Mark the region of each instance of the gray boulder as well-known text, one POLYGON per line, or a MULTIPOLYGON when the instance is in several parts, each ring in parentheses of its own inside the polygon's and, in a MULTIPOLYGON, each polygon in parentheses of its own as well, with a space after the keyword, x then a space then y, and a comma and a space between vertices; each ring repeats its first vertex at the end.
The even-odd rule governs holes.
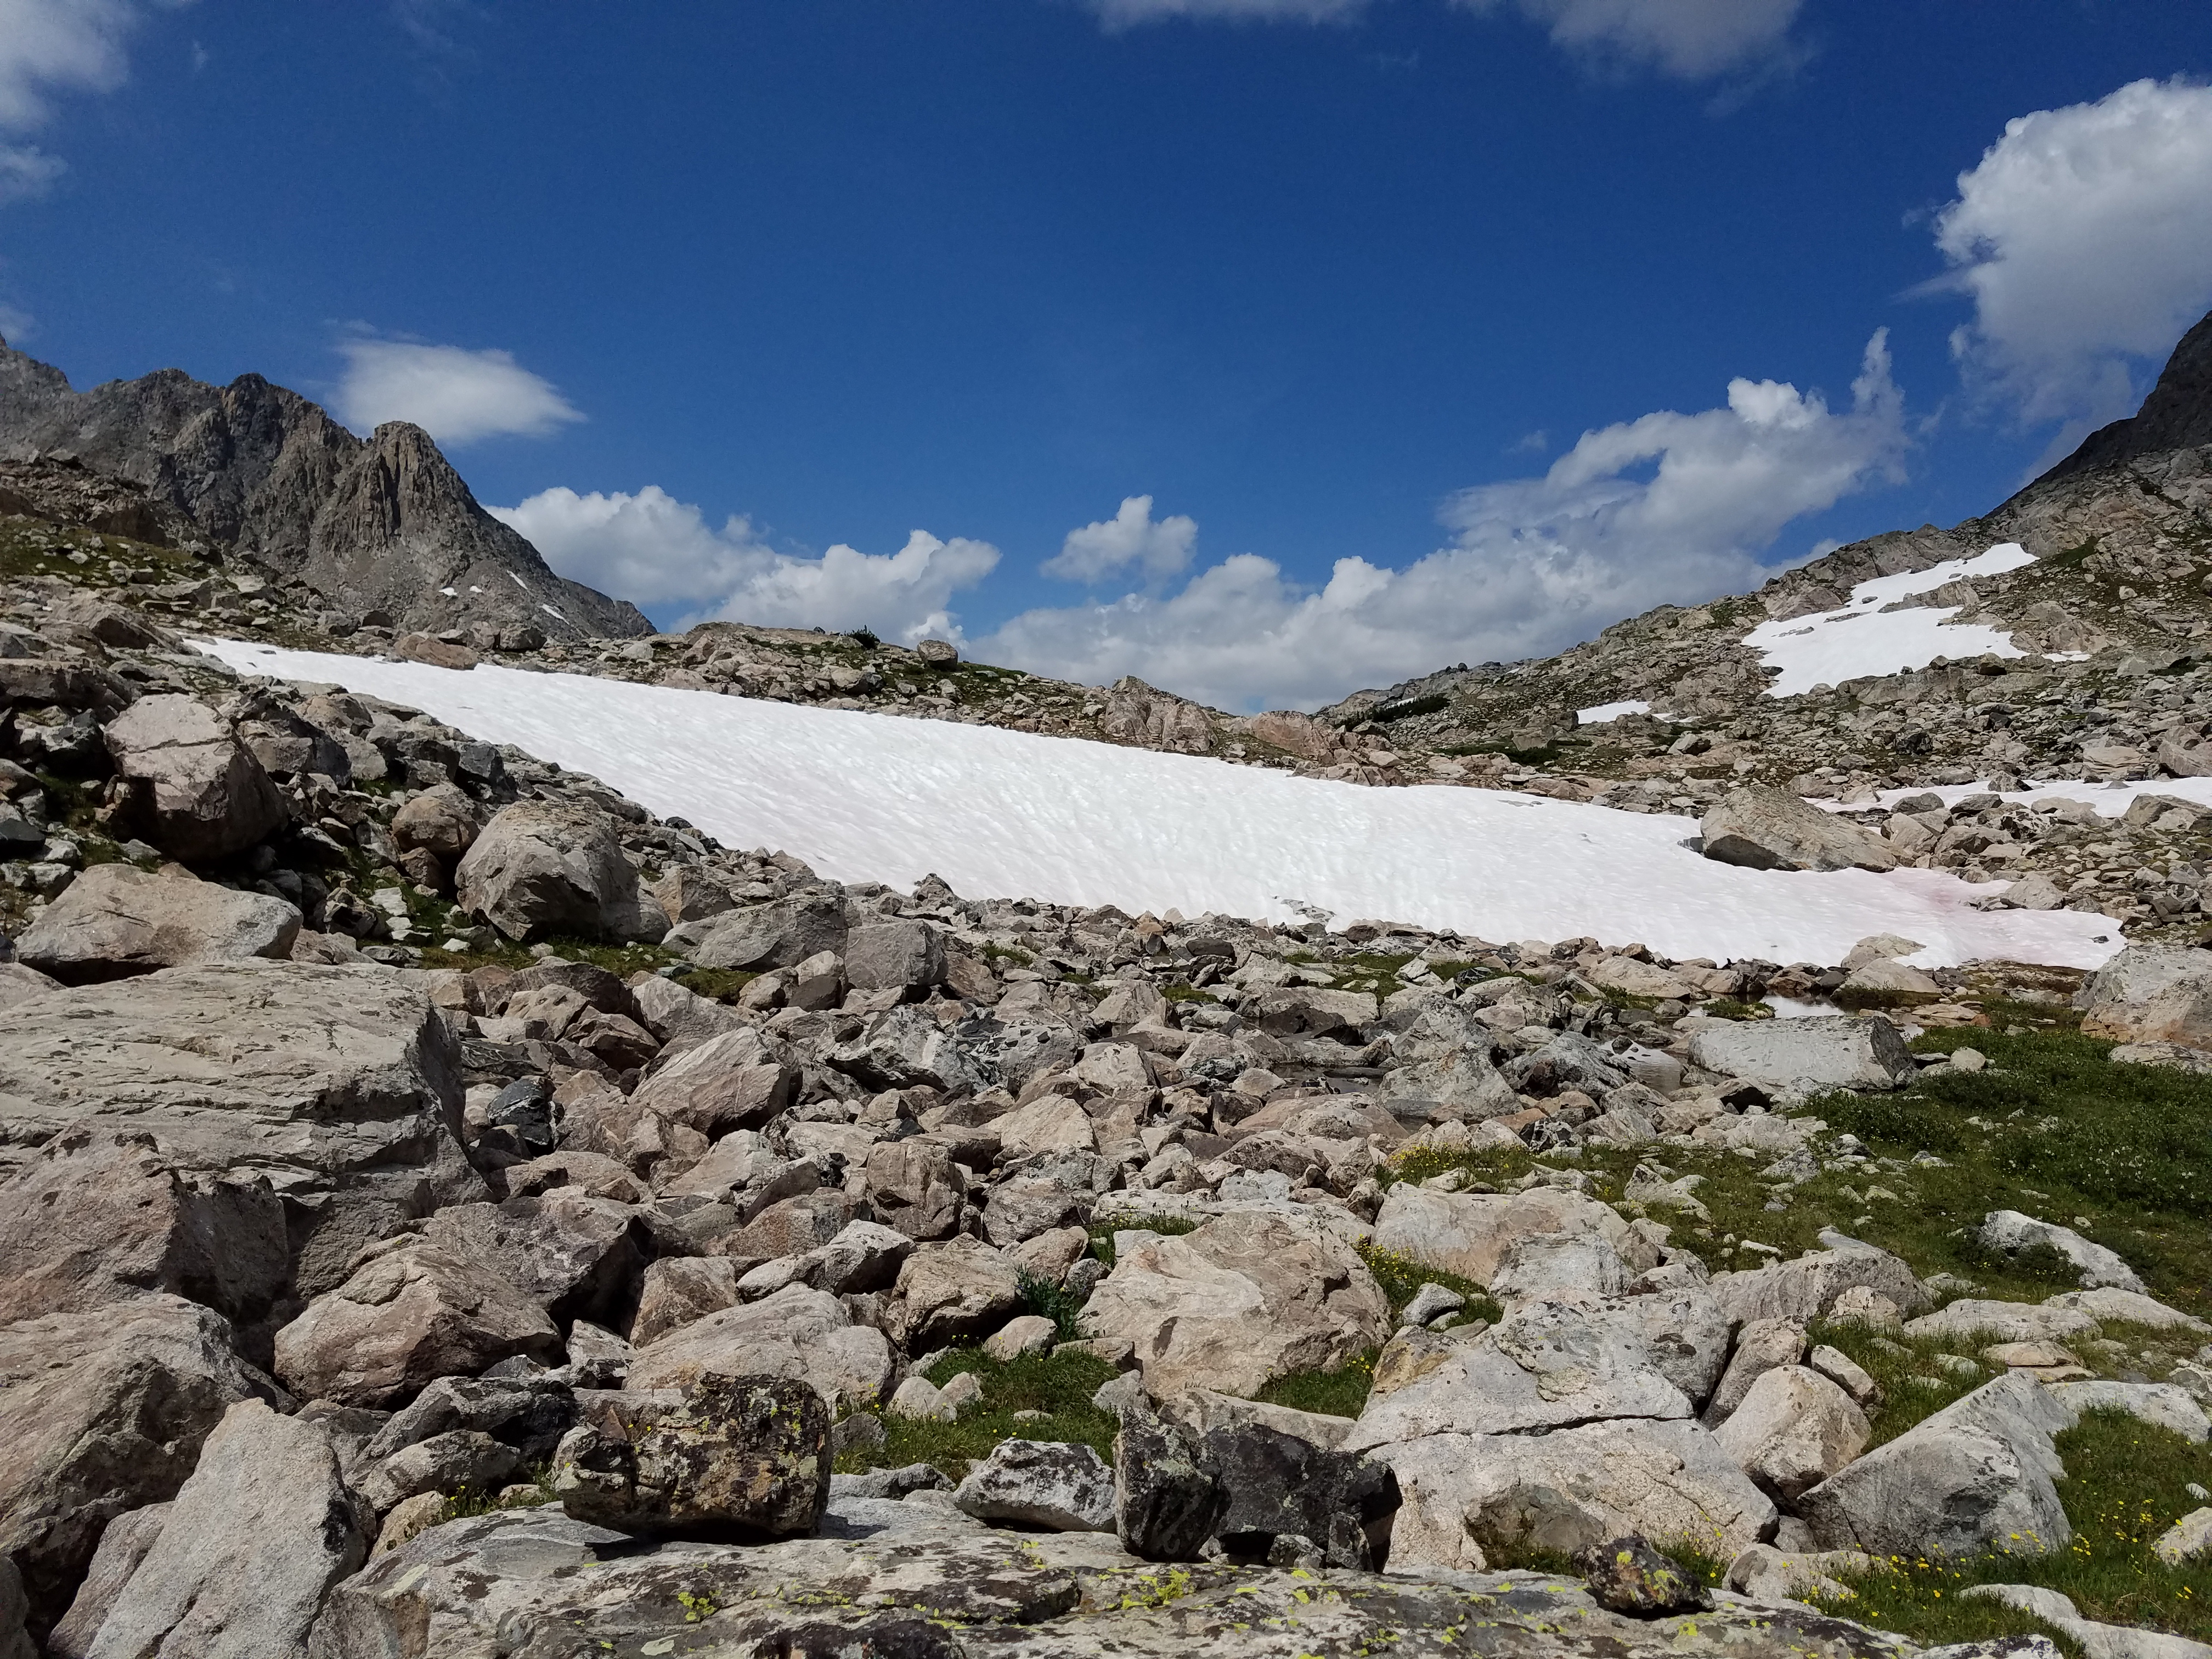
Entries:
POLYGON ((1895 1025, 1880 1017, 1815 1016, 1759 1021, 1710 1021, 1700 1023, 1689 1039, 1692 1064, 1785 1094, 1808 1095, 1834 1088, 1887 1089, 1898 1086, 1916 1076, 1917 1067, 1895 1025))
POLYGON ((163 970, 122 984, 80 988, 20 1005, 0 1026, 0 1112, 13 1145, 0 1146, 0 1170, 21 1165, 27 1151, 66 1132, 149 1137, 168 1168, 240 1178, 281 1177, 291 1224, 296 1293, 309 1297, 338 1281, 354 1254, 441 1197, 482 1193, 461 1154, 459 1048, 443 1017, 422 988, 383 968, 225 963, 163 970))
POLYGON ((424 1493, 480 1495, 498 1490, 515 1478, 524 1465, 517 1449, 477 1429, 454 1429, 416 1441, 375 1463, 356 1484, 361 1498, 378 1514, 388 1512, 407 1498, 424 1493))
POLYGON ((1718 1427, 1741 1404, 1763 1374, 1778 1367, 1796 1365, 1805 1355, 1808 1332, 1803 1322, 1786 1318, 1763 1317, 1743 1322, 1727 1366, 1705 1408, 1702 1419, 1708 1427, 1718 1427))
POLYGON ((1510 1253, 1533 1240, 1597 1240, 1638 1272, 1656 1265, 1656 1256, 1610 1206, 1566 1188, 1540 1187, 1517 1194, 1445 1194, 1403 1182, 1390 1187, 1376 1221, 1376 1246, 1406 1256, 1422 1267, 1448 1272, 1487 1287, 1510 1253))
POLYGON ((429 1218, 422 1231, 424 1240, 456 1258, 477 1263, 539 1304, 556 1325, 565 1328, 581 1318, 604 1326, 622 1322, 630 1313, 637 1280, 650 1254, 650 1237, 636 1207, 562 1187, 538 1197, 448 1206, 429 1218))
POLYGON ((2124 950, 2104 964, 2077 995, 2076 1003, 2082 1010, 2081 1033, 2128 1043, 2174 1043, 2195 1049, 2212 1049, 2212 951, 2174 946, 2135 945, 2124 950))
POLYGON ((410 1403, 385 1421, 360 1449, 362 1462, 374 1464, 421 1442, 458 1431, 477 1431, 514 1448, 526 1462, 543 1462, 573 1424, 579 1407, 569 1387, 550 1378, 483 1378, 452 1376, 431 1383, 410 1403))
POLYGON ((1198 1385, 1237 1395, 1255 1394, 1273 1378, 1304 1370, 1336 1370, 1389 1336, 1389 1304, 1355 1249, 1327 1231, 1267 1212, 1244 1211, 1212 1220, 1188 1235, 1151 1239, 1123 1255, 1094 1291, 1084 1314, 1084 1327, 1091 1335, 1133 1341, 1149 1389, 1161 1395, 1198 1385))
POLYGON ((886 920, 851 929, 843 949, 846 980, 854 989, 863 991, 896 989, 917 992, 943 982, 947 969, 943 933, 927 923, 912 920, 886 920))
POLYGON ((848 933, 843 902, 835 893, 800 893, 774 902, 726 912, 679 928, 668 942, 702 966, 728 969, 763 969, 793 967, 823 951, 843 956, 848 933))
POLYGON ((439 1377, 478 1372, 517 1354, 550 1363, 561 1357, 560 1334, 540 1304, 481 1263, 414 1237, 402 1237, 374 1248, 344 1282, 310 1302, 301 1315, 275 1334, 275 1369, 279 1377, 303 1396, 380 1409, 404 1405, 439 1377))
MULTIPOLYGON (((278 1312, 292 1285, 291 1241, 284 1205, 264 1176, 200 1173, 178 1168, 139 1135, 74 1131, 57 1136, 14 1178, 0 1184, 0 1258, 9 1267, 0 1284, 0 1323, 53 1313, 86 1312, 156 1291, 186 1296, 212 1307, 238 1325, 256 1328, 278 1312)), ((253 1343, 265 1357, 267 1334, 253 1343)))
POLYGON ((1764 1371, 1714 1436, 1720 1445, 1765 1492, 1788 1504, 1859 1456, 1872 1433, 1864 1413, 1834 1382, 1806 1367, 1790 1364, 1764 1371))
POLYGON ((933 1016, 921 1008, 901 1006, 874 1017, 856 1037, 830 1050, 826 1062, 874 1091, 926 1086, 952 1093, 977 1093, 1000 1081, 1001 1073, 981 1045, 963 1040, 963 1033, 946 1030, 933 1016))
POLYGON ((456 901, 462 908, 489 923, 511 939, 526 943, 560 933, 612 941, 657 941, 667 931, 665 913, 641 889, 636 871, 628 861, 609 817, 593 808, 564 802, 523 800, 501 809, 485 826, 455 870, 456 901))
POLYGON ((277 1414, 258 1400, 233 1405, 205 1442, 193 1472, 179 1490, 161 1534, 109 1610, 90 1646, 89 1659, 136 1659, 152 1653, 189 1654, 210 1659, 262 1659, 305 1654, 307 1637, 328 1591, 365 1561, 373 1534, 371 1518, 346 1486, 328 1434, 315 1424, 277 1414))
POLYGON ((105 728, 103 735, 118 775, 131 793, 126 811, 141 826, 144 836, 162 851, 186 862, 207 862, 249 848, 286 822, 284 804, 259 762, 224 720, 193 696, 165 693, 140 698, 105 728))
POLYGON ((21 961, 64 983, 81 985, 198 963, 288 957, 302 924, 300 910, 283 899, 234 890, 198 879, 173 866, 158 872, 143 872, 125 864, 105 864, 85 871, 46 908, 16 943, 21 961))
POLYGON ((1930 1297, 1901 1259, 1876 1249, 1863 1247, 1813 1252, 1763 1267, 1716 1274, 1707 1287, 1729 1320, 1741 1326, 1764 1320, 1786 1321, 1801 1327, 1827 1316, 1845 1291, 1863 1288, 1881 1296, 1908 1315, 1929 1305, 1930 1297))
POLYGON ((1706 858, 1759 870, 1831 872, 1852 868, 1884 872, 1895 868, 1896 857, 1880 839, 1849 820, 1813 806, 1791 792, 1750 783, 1735 788, 1705 814, 1701 823, 1702 852, 1706 858))
POLYGON ((690 1387, 716 1375, 800 1379, 823 1398, 862 1410, 877 1403, 888 1390, 895 1366, 890 1343, 882 1331, 853 1322, 849 1310, 833 1294, 800 1284, 790 1284, 760 1300, 706 1314, 636 1348, 631 1358, 627 1386, 642 1390, 690 1387))
POLYGON ((1402 1500, 1391 1531, 1390 1565, 1394 1571, 1429 1566, 1480 1571, 1488 1563, 1487 1551, 1541 1549, 1571 1554, 1629 1533, 1653 1538, 1697 1538, 1717 1555, 1733 1556, 1772 1533, 1777 1509, 1700 1426, 1686 1419, 1621 1419, 1563 1428, 1547 1434, 1437 1434, 1379 1447, 1370 1455, 1392 1468, 1402 1500))
POLYGON ((198 1461, 202 1443, 233 1403, 253 1397, 280 1397, 268 1378, 237 1358, 221 1316, 179 1297, 158 1294, 90 1313, 48 1316, 0 1327, 0 1419, 9 1431, 0 1441, 0 1559, 12 1557, 23 1573, 33 1628, 43 1629, 63 1615, 106 1526, 115 1516, 173 1498, 198 1461))
POLYGON ((568 1517, 588 1524, 659 1537, 745 1540, 810 1534, 819 1523, 830 1496, 832 1457, 830 1409, 811 1386, 787 1378, 740 1376, 708 1377, 684 1391, 678 1402, 626 1413, 626 1421, 583 1424, 563 1438, 554 1459, 553 1486, 568 1517))
POLYGON ((2118 1253, 2093 1243, 2072 1229, 2033 1218, 2016 1211, 2002 1210, 1989 1213, 1978 1236, 1986 1248, 2008 1255, 2040 1244, 2055 1249, 2080 1271, 2080 1284, 2084 1290, 2108 1287, 2141 1294, 2148 1289, 2140 1277, 2118 1253))
POLYGON ((921 1243, 900 1266, 883 1328, 894 1342, 915 1354, 987 1334, 1006 1322, 1021 1304, 1020 1272, 1012 1257, 972 1238, 957 1237, 939 1243, 921 1243))
MULTIPOLYGON (((12 1560, 0 1555, 0 1659, 39 1659, 38 1650, 26 1628, 29 1610, 21 1574, 12 1560)), ((76 1659, 73 1653, 67 1659, 76 1659)))
POLYGON ((647 1078, 630 1096, 633 1110, 658 1116, 714 1138, 740 1128, 758 1128, 791 1104, 800 1073, 758 1030, 748 1026, 710 1036, 680 1053, 647 1078))
POLYGON ((1113 1531, 1115 1524, 1115 1491, 1112 1468, 1090 1446, 1076 1443, 1008 1439, 995 1445, 988 1457, 972 1469, 952 1494, 955 1506, 969 1516, 989 1522, 1012 1522, 1056 1531, 1113 1531))
POLYGON ((2054 1484, 2064 1474, 2052 1439, 2075 1423, 2075 1413, 2034 1379, 2016 1372, 2000 1376, 1866 1455, 1802 1495, 1797 1508, 1824 1549, 1860 1549, 1878 1557, 1898 1553, 1973 1556, 1999 1547, 2017 1553, 2048 1553, 2065 1548, 2072 1532, 2054 1484))

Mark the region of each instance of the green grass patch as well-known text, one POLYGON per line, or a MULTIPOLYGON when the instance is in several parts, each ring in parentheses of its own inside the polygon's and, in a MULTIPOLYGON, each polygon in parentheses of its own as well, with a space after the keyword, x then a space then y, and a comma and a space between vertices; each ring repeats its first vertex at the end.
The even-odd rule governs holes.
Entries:
POLYGON ((1261 1401, 1292 1409, 1340 1417, 1358 1418, 1371 1389, 1377 1351, 1370 1350, 1357 1355, 1334 1371, 1311 1370, 1278 1378, 1266 1385, 1256 1396, 1261 1401))
POLYGON ((1116 1216, 1109 1221, 1095 1221, 1089 1225, 1090 1253, 1110 1267, 1115 1264, 1114 1236, 1122 1231, 1146 1231, 1165 1237, 1182 1236, 1196 1231, 1201 1223, 1191 1218, 1171 1216, 1116 1216))
POLYGON ((2212 1638, 2212 1565, 2168 1567, 2152 1553, 2152 1543, 2172 1524, 2203 1504, 2186 1491, 2187 1485, 2212 1486, 2212 1449, 2118 1413, 2096 1412, 2057 1439, 2067 1474, 2057 1488, 2075 1535, 2067 1546, 2050 1553, 1996 1553, 1963 1560, 1895 1557, 1891 1570, 1851 1578, 1854 1597, 1828 1603, 1831 1611, 1933 1644, 2041 1629, 2032 1620, 1993 1601, 1960 1594, 1974 1583, 2016 1583, 2043 1586, 2070 1597, 2083 1617, 2103 1622, 2166 1631, 2201 1641, 2212 1638))
POLYGON ((970 1348, 946 1354, 923 1374, 940 1388, 962 1371, 975 1373, 982 1395, 952 1423, 920 1422, 884 1414, 885 1445, 851 1448, 837 1460, 837 1470, 848 1473, 927 1462, 957 1480, 969 1462, 988 1456, 993 1447, 1009 1438, 1085 1443, 1110 1461, 1118 1419, 1091 1404, 1092 1395, 1117 1374, 1110 1365, 1086 1355, 1030 1355, 1001 1364, 970 1348), (1025 1410, 1046 1413, 1042 1421, 1016 1423, 1013 1414, 1025 1410))

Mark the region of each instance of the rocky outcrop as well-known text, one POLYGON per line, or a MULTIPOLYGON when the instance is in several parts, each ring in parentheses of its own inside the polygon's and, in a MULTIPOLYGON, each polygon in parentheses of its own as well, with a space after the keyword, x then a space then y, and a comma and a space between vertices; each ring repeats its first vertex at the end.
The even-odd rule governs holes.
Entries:
POLYGON ((2124 949, 2101 967, 2080 993, 2082 1034, 2129 1043, 2171 1042, 2197 1049, 2212 1048, 2212 952, 2191 948, 2142 945, 2124 949))
POLYGON ((283 1180, 299 1291, 308 1296, 337 1282, 352 1255, 400 1220, 422 1213, 441 1182, 451 1196, 481 1192, 460 1155, 459 1054, 449 1028, 423 991, 383 969, 266 963, 174 968, 120 983, 51 994, 15 1007, 0 1028, 0 1103, 18 1167, 28 1149, 66 1133, 127 1133, 149 1138, 170 1169, 283 1180))
POLYGON ((285 822, 285 806, 258 760, 222 718, 197 699, 175 694, 142 697, 106 726, 103 734, 118 775, 130 793, 121 810, 161 850, 188 863, 215 860, 251 846, 285 822))
POLYGON ((520 943, 558 933, 614 941, 658 939, 666 930, 665 914, 641 890, 635 869, 628 863, 605 815, 580 805, 522 801, 502 810, 483 828, 455 871, 459 905, 520 943))
POLYGON ((1814 807, 1793 793, 1753 784, 1738 788, 1704 815, 1701 828, 1703 855, 1710 859, 1760 870, 1830 872, 1854 868, 1882 872, 1896 866, 1896 854, 1854 823, 1814 807))
POLYGON ((634 607, 555 575, 525 538, 484 512, 424 431, 404 422, 386 423, 364 441, 343 429, 314 404, 250 374, 219 389, 170 369, 76 393, 60 372, 0 344, 0 457, 60 452, 142 487, 153 506, 179 510, 208 542, 244 553, 356 616, 382 611, 398 624, 432 632, 474 624, 497 632, 529 628, 543 635, 643 635, 651 626, 634 607))

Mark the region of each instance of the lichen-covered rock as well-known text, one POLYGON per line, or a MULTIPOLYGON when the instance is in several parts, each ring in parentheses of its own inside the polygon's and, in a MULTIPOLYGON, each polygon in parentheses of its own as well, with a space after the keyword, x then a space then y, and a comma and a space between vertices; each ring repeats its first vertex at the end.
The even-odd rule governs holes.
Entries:
POLYGON ((1060 1532, 1113 1530, 1115 1523, 1115 1492, 1113 1471, 1092 1448, 1085 1444, 1008 1439, 994 1447, 989 1455, 975 1466, 953 1494, 953 1504, 964 1513, 987 1521, 1012 1522, 1060 1532))
POLYGON ((2130 1043, 2171 1042, 2201 1050, 2212 1048, 2212 951, 2166 945, 2131 945, 2102 965, 2078 995, 2083 1035, 2130 1043))
POLYGON ((830 1411, 819 1395, 805 1383, 776 1376, 709 1376, 683 1391, 679 1402, 630 1413, 623 1420, 586 1423, 565 1436, 555 1455, 553 1485, 565 1511, 574 1520, 651 1536, 744 1540, 807 1534, 817 1525, 828 1501, 832 1459, 830 1411))

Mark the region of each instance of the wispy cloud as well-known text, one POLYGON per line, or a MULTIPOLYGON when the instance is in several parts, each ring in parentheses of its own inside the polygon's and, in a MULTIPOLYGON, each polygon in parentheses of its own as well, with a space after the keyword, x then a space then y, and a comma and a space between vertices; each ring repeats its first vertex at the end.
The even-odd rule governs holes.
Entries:
POLYGON ((494 349, 477 349, 362 335, 343 339, 337 348, 348 364, 333 402, 342 421, 362 433, 389 421, 407 421, 422 427, 442 443, 459 445, 496 435, 547 436, 566 424, 586 419, 549 380, 520 366, 508 351, 494 349))

